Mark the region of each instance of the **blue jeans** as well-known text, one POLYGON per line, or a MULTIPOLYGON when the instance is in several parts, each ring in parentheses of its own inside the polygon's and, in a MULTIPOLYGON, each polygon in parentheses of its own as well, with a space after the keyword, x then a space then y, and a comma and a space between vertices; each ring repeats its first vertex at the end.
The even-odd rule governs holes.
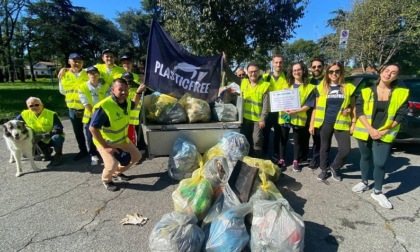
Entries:
POLYGON ((87 142, 89 152, 90 156, 98 156, 99 154, 99 153, 96 147, 93 142, 93 137, 89 129, 89 125, 91 124, 87 123, 89 124, 85 124, 85 131, 87 142))
POLYGON ((87 152, 86 141, 86 140, 83 130, 84 132, 84 127, 83 125, 82 118, 77 118, 73 109, 69 109, 69 115, 70 119, 76 139, 78 146, 80 152, 87 152))
POLYGON ((57 134, 52 136, 49 143, 47 144, 41 141, 38 142, 38 145, 41 149, 43 151, 44 155, 49 156, 48 148, 51 147, 53 147, 56 154, 62 154, 64 140, 66 139, 61 135, 57 134))

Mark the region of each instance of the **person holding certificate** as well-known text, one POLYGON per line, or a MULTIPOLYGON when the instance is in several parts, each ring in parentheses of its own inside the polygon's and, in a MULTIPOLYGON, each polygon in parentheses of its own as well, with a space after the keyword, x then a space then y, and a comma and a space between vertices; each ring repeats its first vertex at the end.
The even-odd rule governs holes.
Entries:
POLYGON ((355 128, 353 123, 355 99, 353 95, 355 88, 352 84, 344 84, 344 65, 340 62, 335 62, 328 65, 326 69, 326 74, 321 84, 315 89, 316 103, 315 108, 312 114, 309 130, 310 134, 314 135, 315 128, 319 129, 321 142, 320 151, 320 167, 321 171, 317 179, 323 181, 327 179, 327 171, 330 171, 332 178, 336 181, 341 181, 340 169, 344 164, 345 159, 350 151, 350 133, 351 127, 355 128), (338 145, 338 153, 330 166, 328 161, 331 145, 331 141, 334 134, 338 145))
POLYGON ((287 73, 287 86, 283 89, 293 89, 298 90, 298 97, 301 108, 282 111, 279 112, 278 122, 280 126, 280 152, 279 154, 280 158, 278 165, 282 168, 286 168, 285 160, 286 148, 289 137, 290 128, 294 129, 293 130, 294 154, 293 163, 293 171, 300 172, 301 168, 299 164, 299 155, 301 150, 301 146, 305 145, 305 138, 304 137, 306 128, 305 127, 307 119, 307 115, 306 111, 314 106, 315 99, 313 92, 315 88, 315 85, 309 83, 309 76, 307 66, 302 62, 297 62, 292 64, 287 73))

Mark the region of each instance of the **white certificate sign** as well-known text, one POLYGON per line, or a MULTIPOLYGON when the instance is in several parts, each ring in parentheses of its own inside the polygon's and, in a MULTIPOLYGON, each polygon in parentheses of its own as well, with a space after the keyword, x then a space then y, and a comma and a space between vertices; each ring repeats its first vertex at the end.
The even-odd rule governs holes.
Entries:
POLYGON ((300 101, 299 90, 297 89, 284 89, 286 90, 274 91, 270 92, 270 106, 271 112, 275 112, 291 110, 296 110, 301 108, 300 101))

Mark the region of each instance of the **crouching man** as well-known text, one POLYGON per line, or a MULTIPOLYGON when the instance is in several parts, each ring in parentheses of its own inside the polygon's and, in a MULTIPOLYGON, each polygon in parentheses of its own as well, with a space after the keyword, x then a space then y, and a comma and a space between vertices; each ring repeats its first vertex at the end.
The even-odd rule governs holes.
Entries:
POLYGON ((42 161, 52 161, 52 165, 55 166, 62 164, 62 155, 63 145, 65 138, 62 122, 56 112, 44 108, 44 106, 40 99, 36 97, 29 97, 26 102, 27 109, 21 112, 15 119, 24 121, 28 127, 30 127, 34 132, 35 143, 39 146, 42 151, 43 156, 42 161), (52 160, 50 147, 53 147, 55 154, 54 159, 52 160))
POLYGON ((93 141, 97 148, 104 162, 104 169, 102 175, 102 181, 106 189, 111 191, 115 191, 119 189, 113 182, 113 180, 128 181, 130 177, 122 174, 143 157, 134 144, 128 139, 128 128, 130 117, 130 111, 137 107, 141 96, 141 92, 145 89, 144 85, 139 86, 132 100, 127 99, 129 90, 126 80, 118 78, 113 81, 111 88, 111 95, 98 103, 94 107, 93 113, 89 129, 93 137, 93 141), (128 164, 121 164, 115 157, 121 150, 130 154, 131 159, 128 164))

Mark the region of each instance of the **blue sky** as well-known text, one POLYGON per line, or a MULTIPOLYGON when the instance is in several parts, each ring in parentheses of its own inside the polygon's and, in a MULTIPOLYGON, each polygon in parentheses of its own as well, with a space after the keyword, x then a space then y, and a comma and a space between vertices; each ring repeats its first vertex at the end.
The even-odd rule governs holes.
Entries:
MULTIPOLYGON (((329 13, 340 8, 346 10, 350 10, 350 0, 310 0, 310 2, 306 9, 304 17, 297 22, 302 26, 295 30, 294 38, 289 41, 290 42, 302 38, 306 40, 313 40, 315 41, 332 32, 332 30, 326 27, 326 21, 335 16, 329 13)), ((73 5, 76 6, 84 7, 89 11, 99 14, 101 14, 106 18, 114 20, 118 12, 122 12, 127 11, 130 7, 134 9, 140 9, 140 0, 122 0, 118 1, 108 0, 97 1, 79 0, 72 0, 73 5)))

